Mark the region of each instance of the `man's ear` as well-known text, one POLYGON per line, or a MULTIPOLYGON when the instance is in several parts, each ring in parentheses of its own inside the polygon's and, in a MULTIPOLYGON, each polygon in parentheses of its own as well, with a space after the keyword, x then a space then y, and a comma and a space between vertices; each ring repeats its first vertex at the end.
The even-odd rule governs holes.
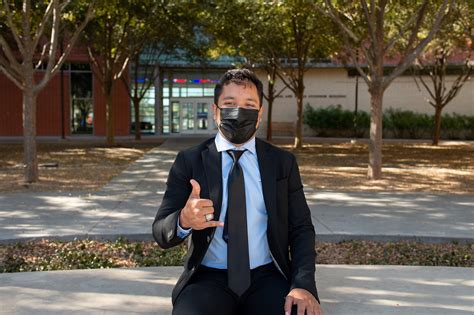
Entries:
POLYGON ((213 118, 216 122, 217 118, 217 113, 218 109, 216 104, 214 102, 212 105, 213 114, 213 118))

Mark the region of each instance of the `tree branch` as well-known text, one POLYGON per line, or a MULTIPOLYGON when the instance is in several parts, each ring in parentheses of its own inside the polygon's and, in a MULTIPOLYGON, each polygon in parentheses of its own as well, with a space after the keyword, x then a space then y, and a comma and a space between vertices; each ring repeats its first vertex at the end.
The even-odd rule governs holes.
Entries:
POLYGON ((412 24, 416 21, 419 14, 418 12, 417 14, 413 14, 404 26, 391 38, 387 44, 384 49, 384 53, 386 53, 390 51, 396 43, 405 33, 412 24))
POLYGON ((384 78, 382 85, 385 90, 393 80, 407 69, 407 68, 432 39, 436 33, 439 29, 442 20, 445 14, 446 7, 448 6, 448 2, 451 6, 453 0, 444 0, 443 3, 437 13, 435 21, 427 36, 422 40, 418 44, 414 49, 403 56, 393 72, 388 76, 384 78))
MULTIPOLYGON (((85 27, 92 17, 93 13, 94 0, 89 6, 84 19, 77 29, 76 29, 71 38, 63 53, 60 57, 57 62, 53 62, 54 66, 47 71, 41 81, 35 88, 38 92, 45 87, 49 80, 62 66, 75 44, 85 27)), ((48 67, 52 60, 56 61, 55 56, 58 42, 58 38, 59 20, 58 22, 55 37, 55 42, 51 44, 55 46, 54 50, 50 50, 50 54, 48 58, 48 67)), ((89 53, 89 46, 88 51, 89 53)))
POLYGON ((36 69, 37 69, 42 65, 44 57, 48 47, 50 44, 50 42, 49 42, 45 44, 44 44, 37 63, 34 67, 36 69))
POLYGON ((47 24, 51 14, 53 10, 53 3, 56 1, 51 1, 48 5, 48 6, 38 27, 33 38, 33 45, 32 43, 33 50, 36 50, 36 48, 40 39, 43 34, 45 27, 46 23, 47 24))
POLYGON ((424 0, 424 1, 418 12, 415 25, 412 29, 412 32, 408 40, 408 42, 405 50, 405 54, 410 50, 413 44, 417 38, 419 30, 425 17, 428 6, 428 0, 424 0))
MULTIPOLYGON (((56 53, 58 42, 58 37, 60 21, 60 16, 61 12, 59 10, 59 4, 58 0, 52 0, 52 6, 53 4, 52 13, 53 18, 52 23, 48 56, 48 63, 46 67, 45 73, 43 77, 39 83, 35 86, 34 90, 36 93, 43 89, 49 81, 51 77, 51 73, 54 65, 56 62, 56 53)), ((33 51, 37 48, 36 47, 32 47, 33 51)))
POLYGON ((7 25, 10 29, 10 31, 12 34, 19 50, 22 55, 26 55, 25 47, 24 46, 20 38, 20 33, 18 29, 13 21, 13 16, 10 9, 10 5, 8 0, 3 0, 3 4, 7 19, 7 25))
POLYGON ((377 37, 375 31, 374 32, 375 17, 373 13, 375 12, 375 5, 374 1, 371 1, 371 4, 372 14, 369 13, 369 11, 366 0, 361 0, 361 3, 365 17, 367 21, 368 28, 370 37, 372 41, 375 44, 372 46, 376 47, 377 41, 377 37))
POLYGON ((0 56, 0 70, 12 81, 13 81, 16 86, 21 90, 25 89, 24 88, 22 79, 18 72, 17 72, 9 66, 9 62, 1 55, 0 56))
POLYGON ((12 67, 16 72, 21 73, 21 66, 20 64, 15 57, 10 47, 1 33, 0 36, 0 46, 5 55, 9 62, 10 67, 12 67))
POLYGON ((91 61, 93 65, 92 70, 94 72, 95 76, 99 81, 101 84, 102 85, 103 85, 105 81, 104 78, 105 74, 103 70, 103 69, 94 55, 89 45, 87 48, 87 49, 90 61, 91 61), (99 74, 98 72, 99 70, 99 74))
POLYGON ((464 85, 470 78, 471 75, 473 71, 473 67, 468 64, 470 60, 467 60, 466 63, 465 67, 463 67, 463 73, 460 74, 453 83, 450 90, 445 99, 443 102, 443 107, 447 105, 454 97, 458 95, 459 92, 464 85))
POLYGON ((318 6, 316 6, 317 9, 324 14, 327 15, 333 19, 341 29, 341 30, 349 36, 354 42, 359 43, 360 41, 359 37, 354 33, 347 27, 346 26, 335 12, 337 12, 337 11, 334 7, 329 0, 325 0, 326 5, 328 6, 328 10, 323 10, 318 6))
MULTIPOLYGON (((423 78, 421 73, 415 73, 414 77, 413 77, 417 87, 420 92, 422 92, 417 80, 416 77, 418 77, 421 83, 432 99, 435 99, 435 97, 433 93, 423 78)), ((424 97, 427 102, 431 104, 430 100, 428 98, 424 97)), ((420 64, 421 71, 422 70, 424 70, 424 66, 420 64)))

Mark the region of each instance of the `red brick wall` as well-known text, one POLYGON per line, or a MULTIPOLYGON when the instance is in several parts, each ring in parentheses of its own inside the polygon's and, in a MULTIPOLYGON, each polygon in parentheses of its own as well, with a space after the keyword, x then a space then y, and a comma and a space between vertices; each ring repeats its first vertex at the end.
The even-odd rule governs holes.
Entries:
MULTIPOLYGON (((119 79, 114 84, 112 100, 114 110, 115 130, 115 135, 117 136, 130 135, 130 100, 124 84, 119 79)), ((94 76, 93 80, 94 114, 94 135, 102 136, 106 136, 106 101, 99 82, 94 76)))
MULTIPOLYGON (((45 88, 39 93, 37 101, 37 136, 61 136, 61 127, 60 74, 56 74, 51 80, 45 88)), ((13 84, 4 74, 0 73, 0 136, 20 136, 23 134, 22 120, 22 94, 20 89, 13 84)), ((115 85, 113 97, 113 104, 115 111, 115 135, 120 136, 129 134, 130 126, 129 97, 124 85, 121 81, 117 81, 115 85)), ((93 88, 94 106, 94 135, 105 136, 105 101, 98 80, 94 78, 93 88)), ((64 100, 65 104, 64 113, 64 126, 66 135, 70 135, 70 116, 69 75, 66 71, 64 74, 64 100)))
POLYGON ((19 89, 17 88, 15 84, 4 75, 0 72, 0 136, 17 136, 22 134, 22 96, 19 89))

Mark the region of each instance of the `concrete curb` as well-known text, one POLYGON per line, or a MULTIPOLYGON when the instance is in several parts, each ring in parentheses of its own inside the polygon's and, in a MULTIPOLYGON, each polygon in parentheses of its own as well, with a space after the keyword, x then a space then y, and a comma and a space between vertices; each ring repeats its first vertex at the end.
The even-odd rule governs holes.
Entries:
MULTIPOLYGON (((28 315, 33 314, 47 315, 112 314, 117 315, 140 314, 171 315, 171 291, 183 270, 183 266, 164 267, 93 269, 58 271, 30 272, 0 274, 0 314, 28 315)), ((413 266, 341 265, 317 265, 315 275, 322 308, 325 314, 351 315, 355 314, 374 315, 415 314, 419 315, 472 314, 473 307, 472 298, 474 286, 472 268, 413 266)))

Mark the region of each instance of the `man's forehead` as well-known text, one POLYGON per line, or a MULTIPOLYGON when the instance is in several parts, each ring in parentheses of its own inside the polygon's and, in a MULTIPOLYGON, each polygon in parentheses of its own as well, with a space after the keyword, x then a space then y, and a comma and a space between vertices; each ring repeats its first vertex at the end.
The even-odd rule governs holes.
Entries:
MULTIPOLYGON (((231 90, 235 90, 236 87, 240 87, 244 89, 244 91, 240 90, 241 92, 245 91, 245 94, 255 94, 257 97, 257 90, 255 85, 251 82, 244 81, 242 84, 238 84, 231 82, 227 84, 224 85, 221 96, 225 93, 227 93, 231 91, 231 90)), ((225 98, 232 97, 230 96, 225 96, 225 98)))
POLYGON ((230 86, 240 86, 245 88, 249 87, 250 88, 255 88, 255 90, 257 89, 255 84, 252 81, 248 80, 244 80, 240 81, 230 81, 226 82, 223 86, 223 88, 230 86))

